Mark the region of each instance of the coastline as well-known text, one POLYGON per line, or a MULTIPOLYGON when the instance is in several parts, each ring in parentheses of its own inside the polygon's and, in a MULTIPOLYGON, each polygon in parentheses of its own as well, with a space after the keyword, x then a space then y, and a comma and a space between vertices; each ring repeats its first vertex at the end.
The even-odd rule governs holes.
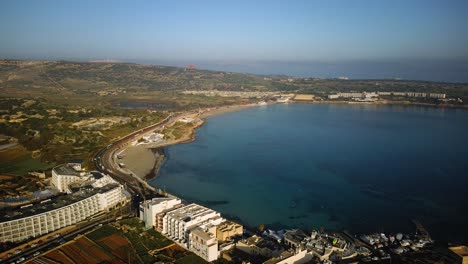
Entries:
POLYGON ((326 104, 349 105, 372 105, 376 106, 385 105, 408 106, 416 106, 427 107, 439 108, 462 109, 468 109, 468 105, 441 104, 422 103, 407 101, 394 101, 388 100, 373 102, 364 102, 342 101, 333 101, 326 100, 322 101, 294 101, 290 103, 309 104, 326 104))
POLYGON ((262 107, 256 103, 251 104, 237 105, 230 105, 213 108, 204 109, 196 114, 189 112, 185 113, 188 115, 196 115, 199 119, 191 128, 178 139, 170 141, 165 144, 158 146, 151 145, 151 144, 126 147, 121 153, 123 154, 122 162, 127 166, 128 170, 132 171, 136 177, 146 181, 157 177, 160 169, 166 160, 166 156, 164 151, 165 147, 180 144, 192 142, 196 139, 196 130, 205 123, 207 118, 226 113, 233 112, 255 107, 262 107))
MULTIPOLYGON (((232 105, 222 106, 214 108, 201 109, 196 115, 200 119, 188 132, 182 135, 179 139, 171 141, 161 146, 141 145, 128 147, 127 149, 136 148, 130 151, 135 156, 125 160, 124 163, 128 165, 129 169, 134 172, 137 177, 143 180, 147 181, 157 177, 159 171, 166 160, 166 156, 164 152, 165 147, 173 146, 173 145, 193 142, 196 138, 196 130, 205 124, 207 118, 208 118, 226 113, 239 111, 255 107, 265 107, 278 103, 269 103, 266 105, 260 105, 257 103, 250 103, 252 104, 232 105)), ((363 103, 361 102, 337 101, 292 101, 288 104, 323 104, 346 105, 366 105, 379 106, 384 105, 407 106, 413 106, 456 109, 467 109, 468 107, 451 105, 439 105, 419 103, 415 103, 407 101, 387 101, 363 103)), ((187 112, 186 115, 195 115, 193 112, 187 112)))
MULTIPOLYGON (((176 185, 171 185, 175 189, 169 188, 170 192, 174 192, 174 194, 190 202, 200 203, 201 204, 222 211, 224 215, 224 210, 232 214, 238 213, 239 216, 246 217, 245 221, 238 221, 244 225, 250 226, 246 224, 252 214, 252 213, 246 214, 244 208, 249 208, 245 202, 246 200, 226 198, 232 196, 224 196, 225 192, 219 191, 209 191, 215 187, 219 182, 215 173, 211 177, 210 173, 219 171, 223 172, 231 169, 219 170, 221 166, 226 165, 223 160, 217 168, 202 170, 201 168, 206 167, 202 164, 209 164, 210 158, 212 159, 221 153, 228 153, 229 149, 217 149, 217 142, 225 142, 230 140, 225 137, 221 138, 219 132, 228 132, 238 127, 229 125, 230 124, 237 124, 237 122, 231 122, 231 117, 235 120, 243 120, 248 117, 257 116, 251 113, 263 112, 267 112, 274 116, 273 118, 277 115, 275 111, 284 110, 288 110, 288 108, 308 109, 313 112, 317 108, 327 111, 329 109, 337 109, 336 107, 341 111, 344 111, 348 109, 353 109, 357 111, 360 111, 364 109, 378 113, 383 111, 386 109, 392 112, 396 111, 399 116, 400 110, 404 110, 405 115, 415 111, 424 115, 435 113, 439 114, 444 112, 449 113, 463 112, 465 111, 441 109, 439 110, 431 107, 421 106, 411 106, 403 105, 392 108, 386 105, 382 106, 358 106, 328 106, 326 105, 322 106, 318 105, 315 107, 309 107, 297 105, 295 106, 292 102, 291 106, 274 106, 268 109, 257 108, 243 112, 239 112, 235 114, 231 114, 213 119, 209 119, 208 126, 198 131, 197 130, 195 147, 191 144, 182 148, 182 150, 178 147, 170 149, 170 155, 167 163, 162 170, 162 173, 156 177, 164 176, 166 178, 157 178, 153 181, 149 182, 154 186, 160 187, 164 186, 169 187, 171 182, 176 185), (192 160, 191 156, 195 157, 200 156, 205 156, 205 152, 203 155, 196 154, 210 148, 210 152, 208 160, 193 158, 192 160), (205 174, 210 176, 206 178, 210 181, 210 185, 205 185, 207 189, 203 189, 203 184, 196 185, 197 181, 203 182, 202 178, 205 174), (240 207, 239 204, 231 201, 243 201, 246 207, 240 207), (201 191, 192 191, 191 189, 203 190, 212 194, 210 195, 206 195, 201 191), (229 201, 230 205, 223 206, 224 201, 229 201), (213 125, 220 129, 216 130, 210 130, 213 125), (187 185, 193 187, 187 189, 183 187, 187 185), (206 143, 212 143, 216 146, 213 150, 212 145, 206 143), (179 154, 185 159, 178 158, 179 154), (173 178, 176 180, 172 181, 172 176, 178 176, 173 178), (203 141, 199 138, 203 136, 203 141), (180 172, 183 167, 184 172, 180 172), (174 175, 171 173, 179 174, 181 175, 174 175), (212 186, 211 182, 216 182, 212 186), (208 141, 210 138, 215 140, 208 141), (211 124, 216 121, 217 124, 211 124), (204 130, 210 127, 208 131, 204 130), (185 166, 181 166, 180 164, 187 165, 185 166), (177 155, 178 157, 174 157, 173 155, 177 155), (203 131, 203 135, 201 135, 202 130, 203 131), (229 210, 225 208, 230 207, 229 210), (194 173, 192 173, 192 167, 194 173)), ((378 204, 382 200, 386 200, 382 203, 398 203, 404 201, 397 199, 390 194, 385 194, 386 197, 377 191, 375 191, 369 195, 362 192, 359 187, 357 191, 360 197, 365 195, 366 199, 373 195, 370 199, 378 200, 378 204)), ((294 223, 299 223, 306 220, 302 220, 299 218, 304 218, 305 214, 294 213, 297 209, 295 209, 297 203, 292 203, 291 216, 298 218, 289 217, 287 220, 286 217, 280 218, 285 221, 277 221, 277 223, 283 223, 292 225, 289 227, 294 227, 294 223)), ((320 210, 325 211, 324 216, 328 213, 332 222, 335 221, 339 222, 340 218, 337 216, 336 211, 322 208, 320 210)), ((228 180, 223 182, 227 189, 231 187, 239 191, 242 188, 234 188, 229 179, 236 177, 237 174, 222 173, 226 175, 229 175, 228 180)), ((324 175, 331 175, 331 173, 336 173, 331 171, 330 166, 326 166, 322 164, 318 164, 318 169, 325 171, 324 175)), ((363 229, 356 231, 358 229, 352 229, 353 232, 360 233, 368 232, 363 229)), ((251 124, 257 119, 248 119, 247 123, 251 124)), ((407 232, 405 223, 402 224, 404 232, 407 232)), ((430 230, 434 230, 435 234, 438 235, 438 229, 436 228, 430 230)), ((318 202, 316 206, 318 208, 323 205, 318 202)), ((348 225, 342 225, 337 228, 343 228, 348 225)), ((289 123, 280 122, 281 126, 289 123)), ((249 156, 251 161, 256 156, 249 156)), ((242 181, 237 178, 235 178, 237 181, 246 182, 247 180, 242 181)), ((317 219, 321 219, 321 218, 314 215, 317 219)), ((257 192, 252 192, 249 188, 250 193, 255 193, 257 192)), ((363 226, 355 225, 359 228, 363 226)), ((272 226, 269 222, 268 227, 272 226)), ((419 203, 421 201, 417 200, 415 201, 419 203)), ((431 228, 431 224, 429 220, 429 225, 431 228)), ((276 119, 268 119, 270 121, 276 119)), ((256 154, 260 152, 252 152, 256 154)), ((227 157, 232 158, 228 154, 227 157)), ((239 159, 231 159, 236 161, 239 159)), ((290 193, 294 193, 293 189, 290 193)), ((220 114, 223 111, 219 111, 220 114)), ((249 134, 250 137, 253 134, 249 134)), ((285 213, 280 215, 286 215, 285 213)), ((384 220, 382 223, 386 223, 384 220)), ((465 116, 466 113, 462 114, 465 116)), ((420 220, 425 220, 424 218, 420 220)))

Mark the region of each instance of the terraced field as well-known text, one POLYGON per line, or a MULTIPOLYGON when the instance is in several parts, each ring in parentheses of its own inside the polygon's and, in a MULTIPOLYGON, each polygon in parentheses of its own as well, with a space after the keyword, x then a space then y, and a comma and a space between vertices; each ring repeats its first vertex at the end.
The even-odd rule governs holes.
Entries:
POLYGON ((137 218, 125 220, 111 225, 106 225, 92 232, 78 238, 42 255, 28 261, 28 263, 44 264, 67 263, 81 264, 96 263, 153 263, 159 261, 166 263, 205 263, 202 259, 167 239, 159 233, 152 229, 144 230, 143 225, 137 218))

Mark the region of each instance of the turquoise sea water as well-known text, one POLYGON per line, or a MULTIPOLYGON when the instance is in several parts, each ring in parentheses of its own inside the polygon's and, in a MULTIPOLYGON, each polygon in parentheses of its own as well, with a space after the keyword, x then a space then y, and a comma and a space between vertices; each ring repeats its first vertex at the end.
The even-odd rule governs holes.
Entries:
POLYGON ((466 242, 468 237, 468 111, 459 109, 442 109, 413 106, 323 105, 291 104, 253 108, 212 117, 196 132, 196 141, 167 148, 168 157, 159 174, 151 183, 185 199, 206 205, 226 215, 237 217, 246 225, 255 226, 262 223, 271 228, 294 227, 309 229, 324 227, 328 229, 347 229, 355 233, 380 231, 391 232, 410 232, 414 230, 411 219, 419 219, 436 239, 466 242))

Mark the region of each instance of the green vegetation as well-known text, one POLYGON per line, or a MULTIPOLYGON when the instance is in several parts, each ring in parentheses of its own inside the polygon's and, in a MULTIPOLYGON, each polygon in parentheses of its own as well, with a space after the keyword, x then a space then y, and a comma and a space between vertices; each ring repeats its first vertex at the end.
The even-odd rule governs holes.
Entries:
MULTIPOLYGON (((255 102, 259 99, 244 99, 229 97, 181 94, 185 90, 254 91, 275 91, 289 93, 313 94, 319 99, 336 92, 387 91, 399 91, 445 93, 451 98, 461 98, 464 102, 468 102, 468 85, 430 82, 387 80, 345 80, 306 78, 289 78, 285 76, 272 76, 268 77, 246 74, 200 70, 187 70, 182 68, 122 63, 91 63, 0 60, 0 133, 17 138, 19 143, 29 151, 34 151, 34 157, 43 163, 56 164, 79 158, 85 160, 85 167, 92 167, 91 158, 95 152, 124 135, 142 127, 158 122, 171 112, 251 102, 255 102)), ((23 174, 30 168, 41 167, 40 163, 18 160, 18 163, 7 168, 5 164, 0 164, 0 172, 8 171, 23 174), (19 166, 28 168, 20 170, 19 166)), ((422 103, 441 104, 437 99, 399 98, 404 101, 422 103)), ((183 127, 170 130, 173 137, 178 139, 182 135, 183 127)))
POLYGON ((193 127, 193 124, 191 123, 176 122, 175 124, 169 127, 166 127, 162 132, 167 138, 174 139, 176 140, 181 138, 186 132, 186 131, 192 127, 193 127))
POLYGON ((86 236, 90 239, 94 241, 97 241, 105 238, 119 232, 115 227, 109 225, 105 225, 97 229, 90 233, 86 234, 86 236))
POLYGON ((13 174, 20 175, 24 175, 31 171, 41 171, 49 168, 52 166, 49 164, 45 164, 37 160, 32 158, 31 153, 20 146, 17 146, 7 150, 0 151, 0 172, 3 173, 13 174))
POLYGON ((169 240, 153 229, 145 230, 143 222, 136 218, 128 219, 121 221, 122 225, 126 225, 132 228, 130 232, 125 233, 125 236, 130 240, 137 250, 137 253, 143 255, 151 249, 155 249, 162 248, 171 244, 173 244, 173 242, 169 240))
POLYGON ((198 256, 193 254, 189 254, 180 259, 176 260, 175 263, 180 264, 206 264, 206 260, 205 262, 203 259, 198 256))
POLYGON ((142 263, 153 263, 157 261, 161 261, 165 263, 206 263, 205 261, 192 253, 183 249, 172 241, 166 238, 161 234, 153 229, 145 229, 143 222, 136 218, 124 219, 112 225, 105 225, 98 229, 86 235, 91 240, 98 244, 105 239, 113 235, 125 236, 130 242, 132 246, 142 263))
MULTIPOLYGON (((55 164, 67 162, 73 159, 83 159, 87 161, 86 165, 90 166, 91 157, 96 151, 112 142, 117 138, 138 129, 158 122, 167 117, 168 113, 142 110, 109 109, 98 106, 87 108, 76 109, 50 104, 43 100, 35 100, 8 98, 0 98, 1 104, 9 114, 4 116, 5 122, 0 123, 0 133, 16 138, 20 144, 30 151, 35 151, 36 155, 41 161, 51 164, 55 164)), ((0 172, 7 172, 23 174, 32 169, 40 168, 40 162, 29 159, 30 166, 19 160, 10 166, 23 166, 21 171, 15 171, 10 168, 3 168, 0 172)))

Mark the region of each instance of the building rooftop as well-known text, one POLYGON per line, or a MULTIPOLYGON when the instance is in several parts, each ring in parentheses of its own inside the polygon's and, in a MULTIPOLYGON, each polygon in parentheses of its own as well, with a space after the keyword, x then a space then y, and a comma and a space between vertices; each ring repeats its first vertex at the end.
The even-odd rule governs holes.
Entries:
POLYGON ((210 240, 210 239, 214 238, 214 235, 205 231, 202 229, 197 227, 197 228, 192 229, 190 232, 196 235, 206 241, 210 240))
POLYGON ((57 209, 62 207, 67 206, 85 199, 99 193, 103 193, 113 189, 119 186, 119 184, 109 184, 99 189, 91 188, 87 189, 83 189, 75 193, 67 195, 60 196, 50 199, 39 202, 29 204, 7 210, 3 210, 2 214, 0 216, 0 222, 5 222, 40 214, 57 209))
POLYGON ((160 197, 152 198, 151 200, 147 200, 143 202, 143 204, 148 205, 156 205, 166 201, 174 200, 175 199, 180 199, 176 197, 171 195, 166 196, 168 197, 160 197))
POLYGON ((258 243, 264 239, 256 235, 254 235, 250 237, 245 239, 241 240, 241 242, 247 245, 252 246, 256 245, 258 243))
POLYGON ((77 169, 79 164, 71 163, 67 163, 69 164, 62 164, 55 167, 53 169, 57 174, 62 175, 80 176, 83 172, 80 168, 79 170, 77 169))
POLYGON ((449 249, 456 254, 462 257, 468 257, 468 247, 466 246, 459 246, 455 247, 450 247, 449 249))
POLYGON ((290 257, 294 256, 294 252, 292 251, 283 251, 278 257, 274 257, 264 262, 263 264, 274 264, 285 260, 286 259, 290 258, 290 257))
POLYGON ((287 231, 284 235, 284 238, 297 244, 300 244, 304 239, 308 237, 302 230, 298 229, 296 230, 287 231))
POLYGON ((242 227, 240 224, 230 221, 225 221, 217 226, 217 228, 218 230, 223 232, 225 231, 229 231, 237 228, 242 227))
POLYGON ((186 206, 185 206, 172 211, 167 214, 171 216, 171 217, 179 220, 180 221, 188 222, 195 218, 199 217, 215 212, 214 210, 207 208, 197 204, 191 204, 186 206))

